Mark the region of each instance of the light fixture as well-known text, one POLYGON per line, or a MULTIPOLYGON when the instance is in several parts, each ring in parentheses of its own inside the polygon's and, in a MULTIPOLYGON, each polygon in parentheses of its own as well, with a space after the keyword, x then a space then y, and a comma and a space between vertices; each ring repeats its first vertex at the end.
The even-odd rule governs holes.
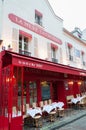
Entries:
POLYGON ((81 81, 78 81, 78 85, 81 85, 81 81))
POLYGON ((68 81, 69 86, 70 85, 73 85, 73 81, 68 81))

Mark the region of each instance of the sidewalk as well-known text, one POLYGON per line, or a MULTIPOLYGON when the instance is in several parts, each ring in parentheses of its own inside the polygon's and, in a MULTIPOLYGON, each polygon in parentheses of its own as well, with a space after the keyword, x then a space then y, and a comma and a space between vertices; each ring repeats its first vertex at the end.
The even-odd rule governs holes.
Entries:
POLYGON ((34 127, 25 126, 23 130, 56 130, 64 126, 77 120, 85 116, 86 116, 86 108, 82 110, 78 109, 79 110, 72 110, 68 109, 70 110, 65 110, 65 114, 64 117, 60 118, 62 117, 56 117, 55 122, 52 122, 46 120, 48 119, 43 119, 43 123, 42 128, 38 128, 34 127))
POLYGON ((74 110, 70 112, 67 112, 63 118, 59 118, 55 120, 57 121, 53 122, 49 122, 44 125, 42 126, 44 127, 37 129, 40 130, 55 130, 62 127, 63 126, 64 126, 70 123, 75 121, 76 120, 77 120, 83 117, 84 116, 86 116, 86 110, 74 110))

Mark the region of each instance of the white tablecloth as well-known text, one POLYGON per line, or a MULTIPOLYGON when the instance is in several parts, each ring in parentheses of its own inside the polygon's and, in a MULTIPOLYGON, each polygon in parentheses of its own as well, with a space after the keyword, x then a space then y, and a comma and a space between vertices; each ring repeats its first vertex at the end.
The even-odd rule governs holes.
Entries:
POLYGON ((43 107, 43 111, 47 111, 45 112, 49 113, 55 108, 51 105, 44 105, 43 107))
POLYGON ((58 108, 62 108, 64 105, 64 103, 62 102, 53 102, 52 104, 43 106, 43 111, 45 111, 49 113, 54 109, 58 108))
POLYGON ((80 97, 79 95, 79 97, 71 99, 71 102, 75 104, 79 102, 84 98, 86 97, 84 96, 80 97))
POLYGON ((42 116, 42 113, 41 108, 36 108, 32 109, 28 109, 27 111, 27 114, 31 116, 32 117, 33 117, 37 114, 41 114, 42 116))
POLYGON ((64 105, 64 103, 62 102, 53 102, 52 105, 56 108, 62 108, 64 105))

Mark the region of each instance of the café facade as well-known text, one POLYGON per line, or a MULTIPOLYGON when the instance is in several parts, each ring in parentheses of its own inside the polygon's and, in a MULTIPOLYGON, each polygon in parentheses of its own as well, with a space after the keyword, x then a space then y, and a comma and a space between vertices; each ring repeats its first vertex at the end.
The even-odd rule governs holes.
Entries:
MULTIPOLYGON (((24 108, 25 104, 29 104, 31 108, 33 102, 37 102, 37 106, 39 106, 40 101, 50 100, 51 98, 52 102, 64 102, 64 108, 68 107, 67 106, 67 102, 66 97, 69 95, 74 95, 76 98, 76 95, 81 93, 86 92, 86 65, 83 66, 78 60, 77 64, 73 60, 74 55, 70 57, 74 50, 73 46, 78 46, 79 52, 83 50, 83 55, 81 52, 82 60, 86 59, 85 57, 85 43, 78 39, 73 36, 69 32, 64 29, 63 32, 63 20, 55 15, 48 1, 46 0, 35 0, 35 4, 33 6, 34 0, 19 1, 12 1, 8 0, 8 1, 3 0, 2 3, 0 0, 0 3, 2 15, 0 14, 2 20, 0 26, 0 65, 0 130, 16 130, 14 129, 23 130, 23 124, 24 108), (16 109, 16 115, 14 115, 13 110, 14 106, 16 109), (79 69, 78 67, 79 64, 79 69)), ((81 61, 80 57, 77 58, 81 61)))
POLYGON ((76 96, 76 94, 80 94, 81 92, 85 92, 85 84, 86 76, 85 71, 75 68, 54 63, 36 58, 26 56, 16 53, 8 51, 2 51, 0 55, 1 56, 0 81, 0 129, 3 130, 9 130, 9 126, 11 130, 17 129, 22 130, 23 126, 23 106, 26 104, 30 104, 30 108, 31 107, 33 102, 36 102, 39 107, 39 101, 43 101, 47 100, 52 99, 53 102, 57 102, 59 101, 64 102, 65 106, 63 107, 67 107, 66 104, 66 96, 68 95, 72 95, 76 96), (12 110, 13 106, 16 106, 17 110, 16 116, 14 116, 12 110))

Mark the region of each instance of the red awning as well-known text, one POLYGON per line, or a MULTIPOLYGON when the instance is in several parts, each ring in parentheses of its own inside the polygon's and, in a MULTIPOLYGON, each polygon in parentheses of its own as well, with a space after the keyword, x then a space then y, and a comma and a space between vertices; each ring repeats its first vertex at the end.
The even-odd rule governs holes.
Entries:
POLYGON ((19 34, 23 35, 23 36, 27 37, 31 40, 32 39, 32 35, 28 33, 21 30, 19 30, 19 34))
POLYGON ((67 44, 69 48, 72 48, 73 47, 72 44, 68 43, 67 44))
POLYGON ((26 67, 33 68, 42 70, 46 70, 49 71, 62 73, 66 74, 70 74, 80 76, 86 76, 86 71, 81 69, 76 68, 68 66, 55 63, 51 62, 36 58, 34 58, 26 56, 16 53, 8 51, 4 50, 6 51, 2 51, 2 55, 6 57, 4 58, 8 57, 8 55, 12 56, 12 63, 11 61, 12 65, 21 66, 25 66, 26 67))
POLYGON ((52 43, 51 44, 51 48, 58 49, 58 46, 52 43))
POLYGON ((35 14, 36 14, 41 17, 43 17, 43 14, 37 10, 35 8, 35 14))

